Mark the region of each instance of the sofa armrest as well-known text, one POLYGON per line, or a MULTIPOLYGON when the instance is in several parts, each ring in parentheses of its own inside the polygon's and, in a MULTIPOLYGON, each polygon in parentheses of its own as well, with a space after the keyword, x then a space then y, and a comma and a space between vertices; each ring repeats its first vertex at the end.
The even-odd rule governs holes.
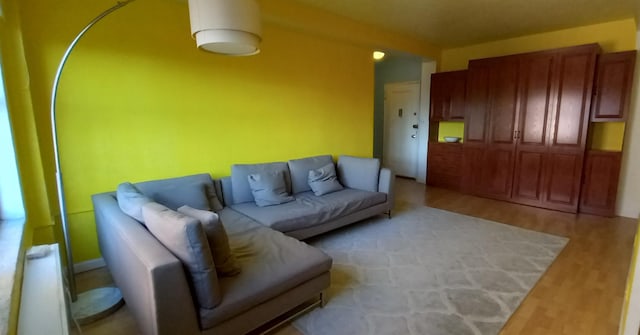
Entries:
POLYGON ((378 192, 382 192, 387 194, 387 201, 390 205, 389 209, 393 208, 395 197, 394 186, 395 188, 395 174, 390 169, 386 168, 381 168, 380 170, 378 188, 378 192))
POLYGON ((194 334, 199 333, 198 319, 186 276, 181 262, 174 256, 137 221, 122 212, 119 208, 113 193, 104 193, 92 196, 94 207, 98 240, 102 255, 116 284, 120 289, 130 311, 133 315, 142 334, 194 334))

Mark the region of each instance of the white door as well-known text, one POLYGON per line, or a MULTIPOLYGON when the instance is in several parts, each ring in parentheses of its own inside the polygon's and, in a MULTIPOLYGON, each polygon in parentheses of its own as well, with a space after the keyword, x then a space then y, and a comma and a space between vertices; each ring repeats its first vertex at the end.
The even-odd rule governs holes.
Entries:
POLYGON ((385 85, 385 108, 384 131, 383 160, 384 164, 393 170, 397 175, 407 177, 416 178, 417 173, 418 135, 418 118, 419 108, 420 86, 419 82, 408 82, 406 83, 393 83, 385 85))

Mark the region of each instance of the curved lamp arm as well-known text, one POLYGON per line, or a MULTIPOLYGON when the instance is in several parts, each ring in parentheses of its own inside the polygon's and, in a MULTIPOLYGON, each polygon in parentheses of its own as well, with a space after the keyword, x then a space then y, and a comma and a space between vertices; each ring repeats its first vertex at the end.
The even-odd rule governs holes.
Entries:
POLYGON ((60 214, 63 231, 67 261, 67 273, 69 290, 72 301, 77 301, 77 296, 72 252, 66 209, 62 176, 60 164, 57 129, 56 114, 56 104, 58 87, 61 75, 67 60, 76 45, 86 32, 98 22, 111 13, 136 0, 126 0, 117 2, 117 4, 101 13, 82 29, 68 47, 61 60, 54 78, 51 99, 51 104, 50 109, 54 151, 56 170, 56 179, 60 214))

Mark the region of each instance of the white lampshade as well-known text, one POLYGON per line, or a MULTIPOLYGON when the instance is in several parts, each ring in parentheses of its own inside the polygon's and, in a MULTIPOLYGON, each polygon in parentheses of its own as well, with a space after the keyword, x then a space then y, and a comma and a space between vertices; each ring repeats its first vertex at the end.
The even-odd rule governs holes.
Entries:
POLYGON ((189 9, 192 35, 195 39, 198 47, 206 51, 230 55, 252 55, 260 52, 259 45, 261 41, 261 29, 259 7, 255 0, 189 0, 189 9))

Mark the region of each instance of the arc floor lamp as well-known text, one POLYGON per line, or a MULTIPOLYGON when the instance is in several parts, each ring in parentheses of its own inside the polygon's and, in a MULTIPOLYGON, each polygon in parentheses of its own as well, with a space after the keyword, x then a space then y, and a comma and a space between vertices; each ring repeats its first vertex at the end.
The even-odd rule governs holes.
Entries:
MULTIPOLYGON (((255 0, 188 0, 189 11, 192 35, 196 41, 197 47, 205 51, 229 55, 252 55, 258 53, 261 40, 261 29, 259 9, 255 0)), ((59 83, 66 63, 70 55, 79 41, 94 25, 105 17, 136 0, 124 0, 117 3, 97 16, 82 29, 68 47, 61 60, 54 78, 50 106, 57 188, 60 214, 66 251, 68 286, 71 303, 71 312, 75 321, 81 324, 86 324, 109 314, 122 305, 122 295, 116 287, 104 287, 77 294, 76 289, 75 276, 73 268, 73 259, 65 200, 58 142, 58 132, 56 118, 56 102, 59 83)))

